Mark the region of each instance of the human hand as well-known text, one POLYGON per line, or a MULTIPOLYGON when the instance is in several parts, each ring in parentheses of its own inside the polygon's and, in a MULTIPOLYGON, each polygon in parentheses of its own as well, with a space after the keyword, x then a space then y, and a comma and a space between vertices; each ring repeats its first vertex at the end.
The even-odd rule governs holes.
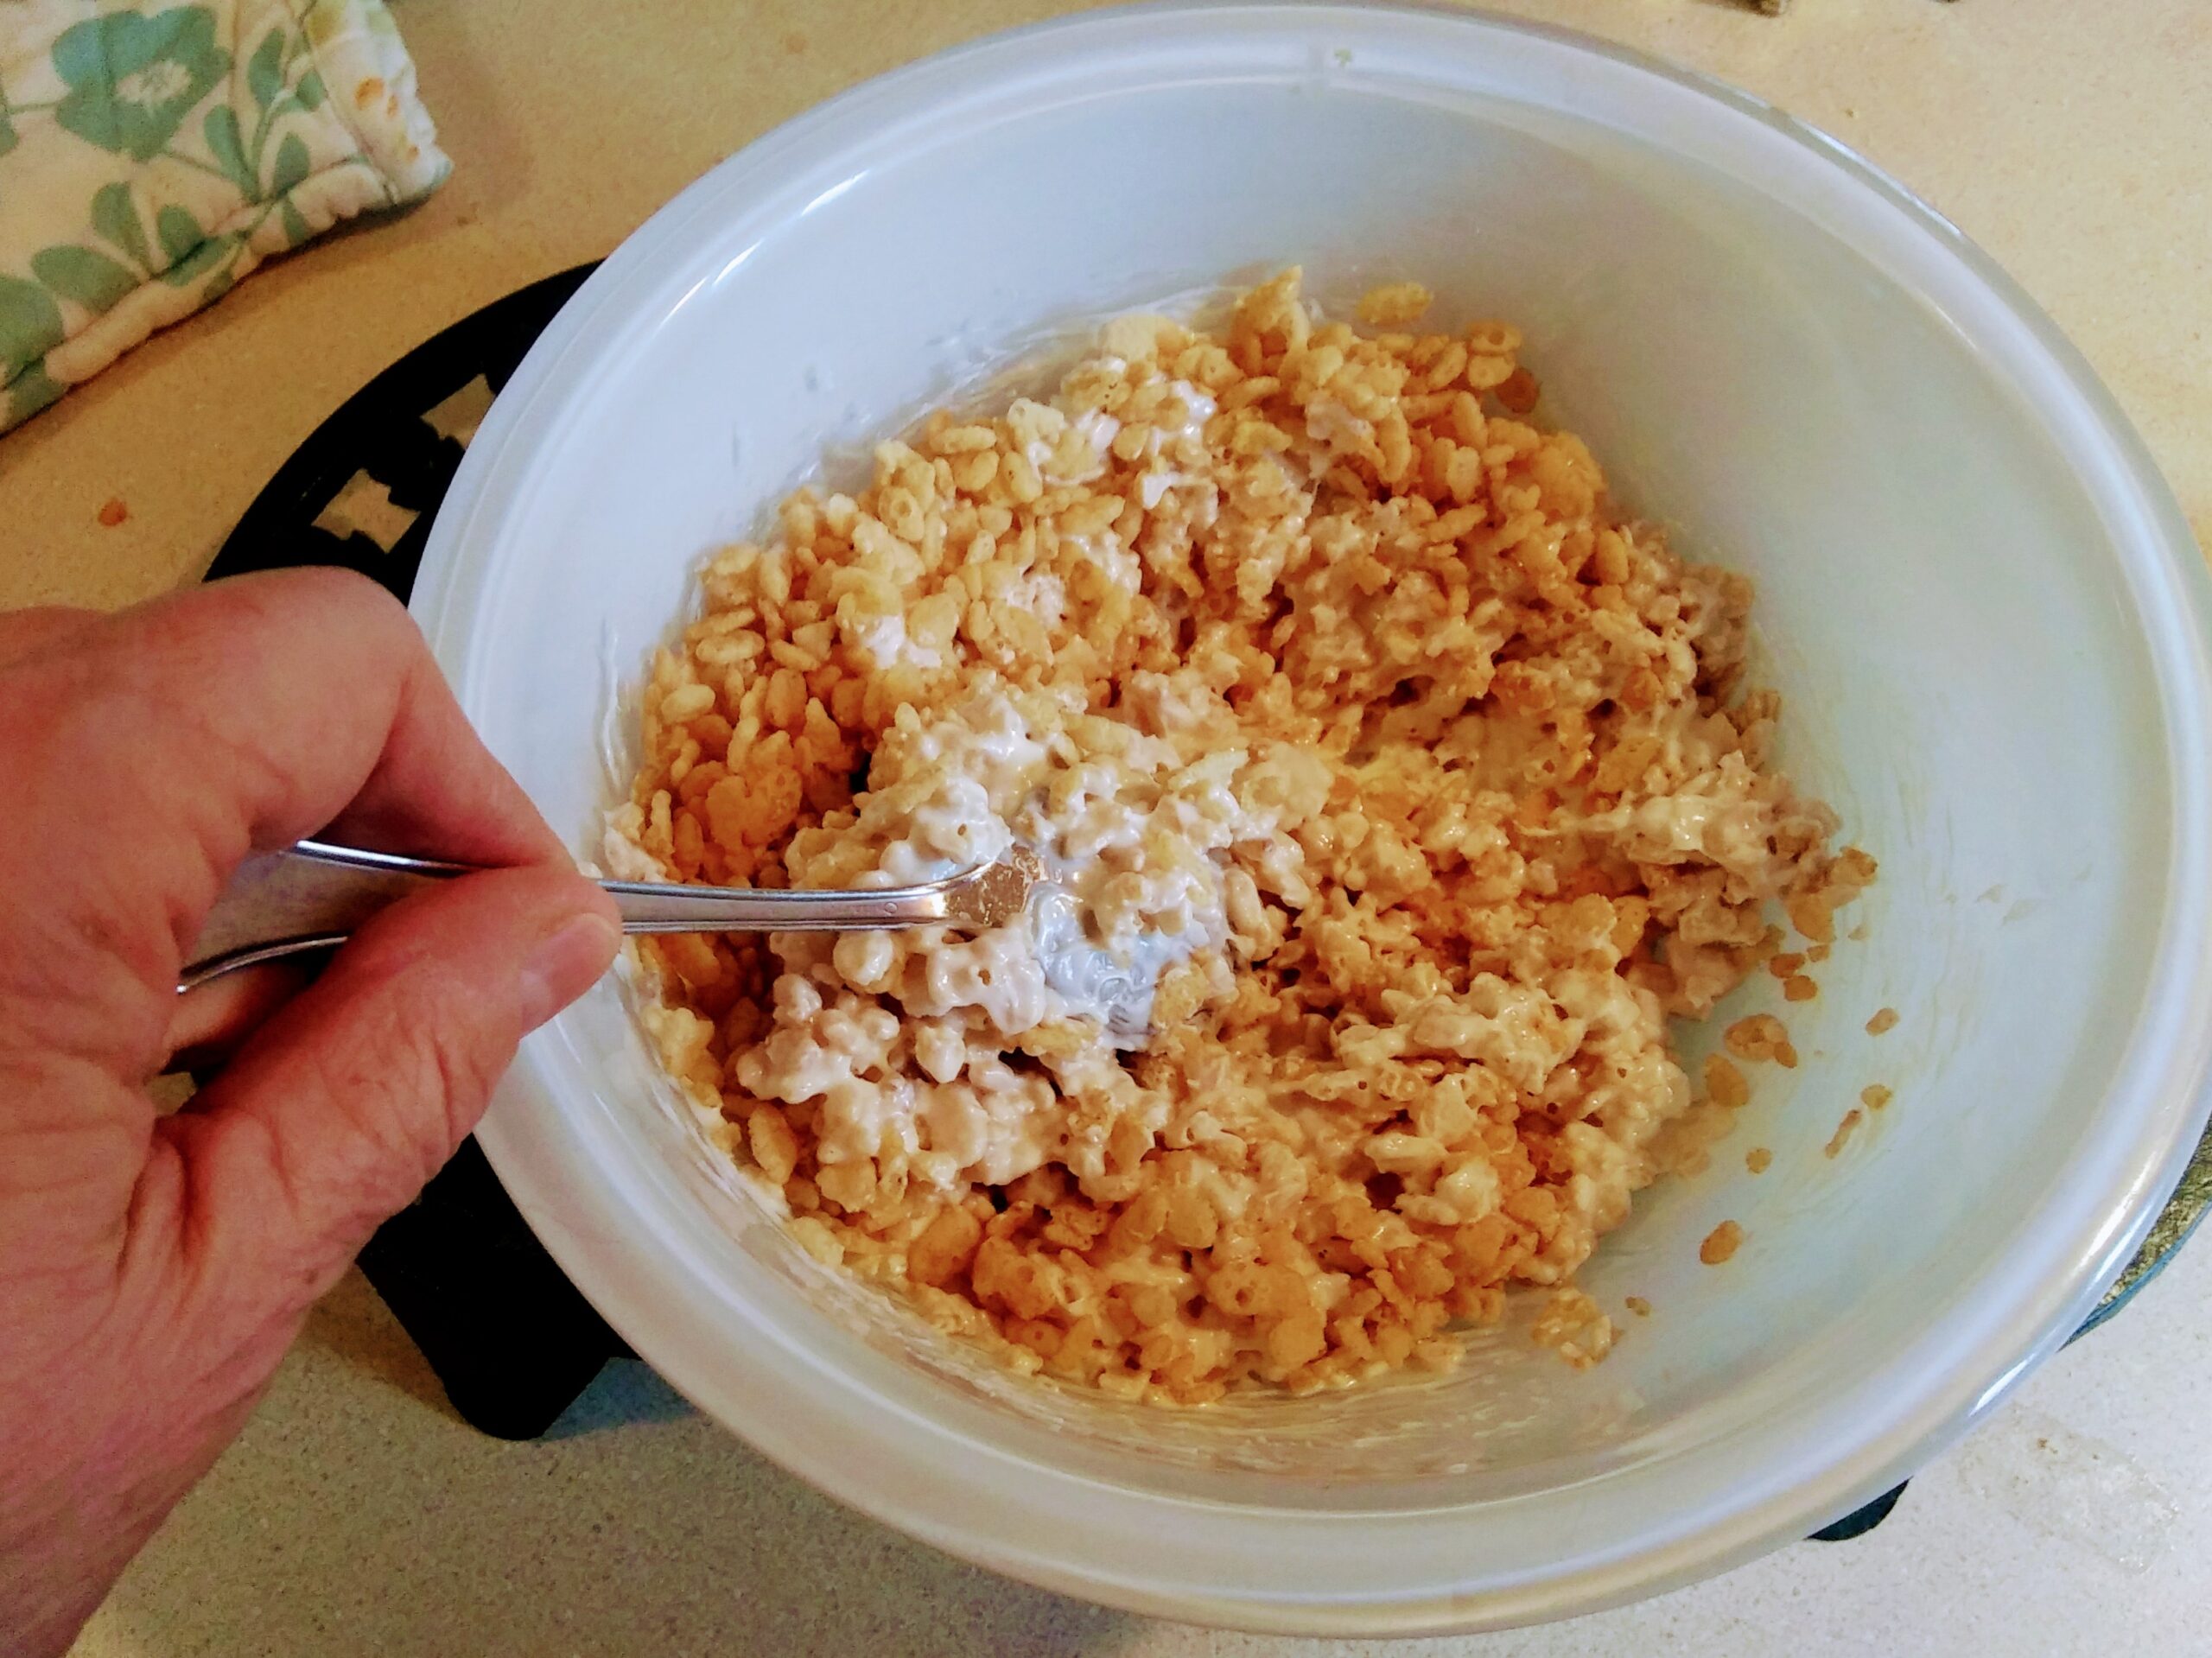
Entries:
POLYGON ((575 868, 520 790, 475 739, 404 611, 368 582, 334 571, 298 571, 216 584, 109 618, 65 610, 0 614, 0 1650, 59 1653, 166 1513, 240 1428, 309 1309, 383 1219, 410 1201, 474 1124, 521 1038, 595 981, 620 943, 612 905, 575 868), (235 1037, 269 993, 226 980, 179 998, 175 981, 203 917, 243 856, 326 829, 341 842, 496 867, 395 905, 356 934, 313 983, 268 1014, 182 1111, 162 1116, 147 1091, 177 1050, 235 1037))

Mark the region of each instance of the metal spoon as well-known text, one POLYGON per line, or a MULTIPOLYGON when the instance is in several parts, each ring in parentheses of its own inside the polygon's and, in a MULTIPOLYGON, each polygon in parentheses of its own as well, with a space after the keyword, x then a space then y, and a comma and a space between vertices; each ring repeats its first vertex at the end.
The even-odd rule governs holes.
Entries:
MULTIPOLYGON (((430 884, 470 872, 471 867, 303 841, 286 849, 247 860, 207 916, 178 985, 184 991, 231 970, 296 954, 334 948, 378 909, 430 884)), ((896 930, 932 924, 983 931, 1020 916, 1044 870, 1033 850, 1017 845, 1003 858, 922 886, 861 891, 740 889, 607 880, 600 883, 615 899, 626 933, 896 930)))

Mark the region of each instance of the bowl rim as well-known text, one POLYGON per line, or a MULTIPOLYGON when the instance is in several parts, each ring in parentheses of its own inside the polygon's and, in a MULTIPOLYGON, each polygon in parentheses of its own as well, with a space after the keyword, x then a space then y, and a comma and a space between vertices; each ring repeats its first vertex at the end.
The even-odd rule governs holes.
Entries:
MULTIPOLYGON (((2201 1014, 2212 1001, 2212 871, 2198 849, 2212 839, 2212 575, 2145 445, 2084 359, 2020 288, 1946 219, 1847 146, 1726 82, 1567 29, 1438 5, 1307 4, 1271 0, 1165 0, 1045 22, 970 41, 861 84, 785 123, 709 170, 635 231, 564 307, 495 402, 454 482, 426 547, 412 607, 467 707, 472 689, 467 619, 486 574, 466 559, 560 404, 562 388, 620 347, 620 300, 709 217, 762 210, 791 180, 841 155, 855 172, 898 129, 982 86, 1004 88, 1079 54, 1115 51, 1148 63, 1172 29, 1318 32, 1355 44, 1363 29, 1449 30, 1461 48, 1501 35, 1545 43, 1691 92, 1789 140, 1828 184, 1889 208, 1902 234, 1933 238, 1988 302, 1984 326, 2018 331, 1999 374, 2013 384, 2031 367, 2071 403, 2034 414, 2047 432, 2072 429, 2101 446, 2083 486, 2116 529, 2107 543, 2135 589, 2164 720, 2173 800, 2166 919, 2135 1031, 2113 1073, 2106 1114, 2126 1140, 2105 1147, 2094 1191, 2072 1193, 2044 1255, 2051 1269, 1998 1298, 2004 1317, 1974 1352, 1929 1353, 1923 1337, 1896 1361, 1921 1360, 1916 1392, 1866 1426, 1836 1421, 1833 1448, 1796 1452, 1715 1513, 1646 1524, 1634 1541, 1507 1582, 1330 1598, 1173 1586, 1039 1542, 1039 1504, 1009 1502, 999 1490, 946 1484, 944 1464, 906 1441, 932 1427, 911 1417, 876 1425, 859 1464, 831 1446, 862 1424, 839 1403, 839 1377, 795 1413, 787 1394, 737 1386, 729 1359, 683 1316, 681 1241, 627 1210, 595 1176, 588 1142, 558 1109, 547 1074, 556 1032, 533 1038, 478 1135, 514 1202, 563 1268, 626 1341, 702 1409, 793 1473, 876 1518, 959 1557, 1052 1589, 1142 1613, 1286 1634, 1407 1635, 1507 1626, 1618 1604, 1709 1576, 1834 1520, 1891 1487, 1979 1420, 2075 1330, 2134 1252, 2183 1171, 2211 1108, 2212 1035, 2201 1014)), ((1060 1474, 1059 1496, 1118 1509, 1122 1529, 1170 1539, 1199 1504, 1060 1474)), ((1279 1511, 1225 1509, 1206 1515, 1209 1528, 1285 1522, 1279 1511)))

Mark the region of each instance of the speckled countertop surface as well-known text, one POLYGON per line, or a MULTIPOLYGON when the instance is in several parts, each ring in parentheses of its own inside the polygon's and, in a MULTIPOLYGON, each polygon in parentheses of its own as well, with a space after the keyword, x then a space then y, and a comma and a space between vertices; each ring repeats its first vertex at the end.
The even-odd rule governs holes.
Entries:
MULTIPOLYGON (((485 1439, 456 1420, 407 1341, 358 1276, 325 1302, 245 1437, 155 1540, 79 1642, 80 1658, 333 1654, 1052 1654, 1144 1658, 1358 1650, 1477 1655, 2212 1654, 2212 1248, 2199 1243, 2111 1324, 2056 1358, 1988 1426, 1923 1475, 1885 1526, 1852 1544, 1800 1544, 1725 1578, 1647 1604, 1523 1634, 1347 1648, 1208 1633, 1092 1610, 949 1562, 823 1500, 690 1412, 637 1365, 613 1368, 548 1441, 516 1447, 485 1439)), ((261 484, 315 425, 372 373, 440 327, 532 278, 602 253, 696 173, 786 117, 863 77, 970 35, 1069 9, 1049 0, 684 0, 594 7, 555 0, 394 0, 456 173, 439 196, 404 219, 341 234, 274 265, 0 443, 0 602, 124 603, 196 577, 261 484), (96 515, 115 496, 130 516, 110 529, 96 515)), ((1715 0, 1519 0, 1501 8, 1590 29, 1743 85, 1847 140, 1920 191, 2002 260, 2082 346, 2143 429, 2200 536, 2212 538, 2212 8, 2197 0, 1800 0, 1778 21, 1715 0)))

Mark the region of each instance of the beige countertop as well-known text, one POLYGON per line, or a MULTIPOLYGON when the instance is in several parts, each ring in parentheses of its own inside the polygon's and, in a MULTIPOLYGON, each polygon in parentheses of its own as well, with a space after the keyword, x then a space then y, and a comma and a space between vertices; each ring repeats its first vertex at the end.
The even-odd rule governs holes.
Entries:
MULTIPOLYGON (((79 1643, 83 1658, 174 1658, 181 1654, 1076 1653, 1171 1658, 1330 1649, 1180 1629, 1090 1610, 952 1563, 822 1500, 683 1408, 638 1366, 613 1369, 554 1439, 516 1447, 483 1439, 457 1420, 398 1329, 357 1276, 326 1302, 244 1439, 157 1538, 79 1643)), ((441 327, 531 279, 601 254, 696 174, 780 121, 857 79, 970 35, 1072 8, 1046 0, 672 0, 595 8, 555 0, 397 0, 394 6, 456 172, 438 196, 403 218, 337 235, 273 265, 0 442, 0 603, 123 604, 196 577, 263 482, 321 420, 373 373, 441 327), (110 529, 96 515, 119 496, 130 517, 110 529)), ((2212 8, 2197 0, 1800 0, 1778 21, 1714 0, 1516 0, 1503 8, 1590 29, 1744 86, 1845 139, 1923 194, 2003 261, 2085 351, 2149 440, 2201 538, 2212 543, 2212 8)), ((2212 1246, 2198 1246, 2112 1326, 2055 1360, 1995 1421, 1921 1477, 1888 1523, 1857 1543, 1796 1546, 1715 1583, 1554 1630, 1404 1647, 1433 1654, 2212 1652, 2212 1246)))

